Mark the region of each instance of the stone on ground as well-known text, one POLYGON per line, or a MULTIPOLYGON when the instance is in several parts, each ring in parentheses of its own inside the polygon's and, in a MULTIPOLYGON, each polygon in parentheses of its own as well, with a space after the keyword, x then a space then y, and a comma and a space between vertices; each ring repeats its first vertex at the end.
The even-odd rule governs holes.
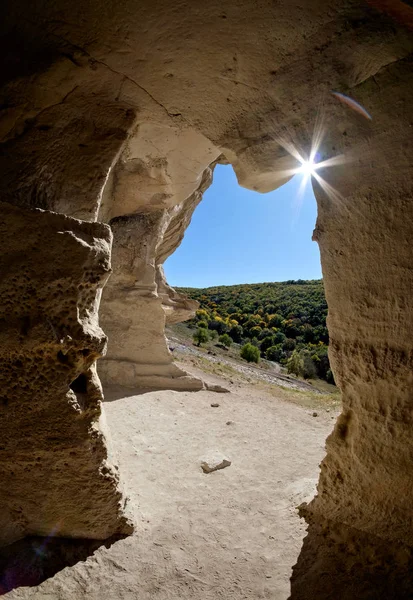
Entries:
POLYGON ((219 453, 213 453, 204 459, 201 463, 202 470, 206 473, 210 473, 230 466, 232 462, 223 455, 219 453))

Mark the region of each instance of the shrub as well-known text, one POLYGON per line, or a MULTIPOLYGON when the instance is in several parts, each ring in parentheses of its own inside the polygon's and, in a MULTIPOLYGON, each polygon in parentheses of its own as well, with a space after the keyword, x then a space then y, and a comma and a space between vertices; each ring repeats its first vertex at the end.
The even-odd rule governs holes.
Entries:
POLYGON ((240 356, 248 362, 253 362, 258 363, 260 354, 258 348, 250 343, 247 343, 242 347, 240 352, 240 356))
POLYGON ((196 342, 198 347, 203 343, 206 343, 208 340, 208 333, 206 329, 204 328, 198 328, 196 332, 195 332, 193 336, 193 340, 196 342))
POLYGON ((306 379, 314 379, 317 375, 317 370, 315 364, 312 359, 309 353, 305 351, 300 351, 300 355, 303 361, 302 376, 306 379))
POLYGON ((231 337, 226 333, 219 337, 219 342, 225 346, 226 347, 230 347, 233 341, 231 337))
POLYGON ((276 362, 280 362, 285 356, 285 354, 282 349, 281 345, 274 345, 270 347, 269 347, 266 352, 266 359, 272 361, 276 362))
POLYGON ((235 326, 230 329, 229 334, 234 342, 239 343, 241 343, 243 334, 243 330, 242 326, 238 325, 235 326))
POLYGON ((306 379, 311 379, 317 377, 317 371, 316 366, 311 355, 308 350, 303 350, 299 352, 295 349, 287 361, 287 369, 289 373, 293 373, 298 376, 304 377, 306 379))
POLYGON ((295 349, 296 345, 296 343, 294 339, 288 338, 284 341, 283 345, 283 349, 286 351, 292 351, 295 349))
POLYGON ((208 327, 208 323, 205 321, 202 320, 197 323, 199 324, 197 324, 199 328, 203 328, 207 329, 208 327))
POLYGON ((292 373, 298 376, 302 374, 304 366, 302 357, 300 355, 296 350, 294 350, 291 355, 286 364, 288 373, 292 373))

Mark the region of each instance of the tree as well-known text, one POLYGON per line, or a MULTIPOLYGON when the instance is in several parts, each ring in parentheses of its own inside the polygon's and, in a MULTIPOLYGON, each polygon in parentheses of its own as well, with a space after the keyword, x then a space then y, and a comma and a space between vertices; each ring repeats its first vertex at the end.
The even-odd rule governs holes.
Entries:
POLYGON ((208 325, 209 329, 217 331, 219 335, 221 335, 227 332, 229 328, 227 324, 220 318, 216 318, 211 320, 208 325))
POLYGON ((257 339, 261 332, 261 327, 256 325, 249 330, 249 336, 252 338, 256 337, 257 339))
POLYGON ((301 323, 299 319, 290 319, 286 321, 284 327, 285 333, 288 338, 293 338, 297 337, 300 333, 300 327, 301 323))
POLYGON ((272 361, 276 362, 280 362, 285 356, 285 354, 282 349, 281 345, 274 345, 270 347, 269 347, 266 352, 266 359, 272 361))
POLYGON ((194 341, 197 342, 197 346, 200 347, 202 343, 206 343, 208 340, 208 333, 206 329, 204 328, 198 328, 196 332, 194 333, 193 338, 194 341))
POLYGON ((291 355, 286 364, 288 373, 292 373, 298 376, 302 375, 304 365, 303 360, 297 350, 294 350, 291 355))
POLYGON ((295 349, 300 359, 295 358, 291 363, 303 361, 299 369, 300 376, 311 377, 316 369, 317 376, 328 381, 332 380, 327 350, 329 341, 326 320, 328 310, 322 280, 291 280, 287 282, 279 282, 255 284, 243 284, 235 286, 217 286, 206 289, 181 288, 181 291, 201 304, 195 316, 188 324, 193 328, 193 332, 207 323, 209 339, 217 338, 227 333, 236 343, 243 344, 248 342, 259 348, 261 356, 266 356, 271 347, 270 357, 284 364, 295 349))
POLYGON ((331 384, 334 385, 335 385, 335 382, 333 373, 332 372, 330 368, 327 372, 326 377, 326 381, 331 384))
POLYGON ((268 327, 274 327, 278 328, 281 326, 283 319, 279 314, 273 314, 269 316, 268 327))
POLYGON ((202 320, 198 321, 198 326, 199 328, 203 328, 207 329, 208 327, 208 323, 206 321, 202 320))
POLYGON ((277 331, 274 335, 274 342, 277 346, 277 344, 282 344, 286 339, 286 338, 285 334, 280 331, 277 331))
POLYGON ((208 320, 208 314, 206 310, 202 309, 198 309, 196 312, 196 318, 199 320, 208 320))
POLYGON ((314 333, 313 329, 310 324, 306 323, 302 326, 302 333, 305 343, 310 343, 314 341, 314 333))
POLYGON ((258 337, 259 340, 262 340, 267 337, 273 335, 273 332, 268 328, 264 328, 259 332, 258 337))
POLYGON ((302 374, 305 379, 313 379, 317 376, 317 372, 315 364, 312 359, 309 352, 305 350, 300 351, 300 356, 303 362, 302 374))
POLYGON ((258 348, 250 343, 246 343, 241 349, 240 354, 241 358, 245 359, 248 362, 253 362, 258 363, 260 354, 258 348))
POLYGON ((239 343, 241 343, 243 334, 243 327, 240 325, 236 325, 230 329, 229 334, 234 342, 239 343))
POLYGON ((219 337, 219 342, 225 346, 228 347, 230 347, 233 341, 231 337, 227 334, 225 333, 219 337))
POLYGON ((291 351, 295 349, 296 344, 295 340, 290 338, 286 338, 283 344, 283 349, 286 351, 291 351))
POLYGON ((262 354, 266 352, 270 347, 275 345, 276 343, 274 339, 274 336, 270 335, 271 336, 266 337, 261 341, 260 348, 262 354))

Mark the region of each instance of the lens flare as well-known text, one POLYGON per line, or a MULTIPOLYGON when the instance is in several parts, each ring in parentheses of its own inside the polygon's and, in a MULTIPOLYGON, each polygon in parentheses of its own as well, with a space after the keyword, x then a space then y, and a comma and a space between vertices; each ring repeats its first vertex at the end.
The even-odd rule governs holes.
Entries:
POLYGON ((346 105, 363 116, 364 117, 369 120, 372 120, 372 116, 368 112, 363 106, 352 98, 342 93, 338 92, 332 91, 332 95, 346 105))
MULTIPOLYGON (((325 158, 321 149, 326 130, 325 115, 323 106, 321 103, 316 115, 310 144, 303 153, 301 144, 295 140, 295 134, 285 129, 272 137, 296 162, 296 165, 280 172, 289 179, 297 174, 301 175, 301 181, 297 192, 292 199, 298 216, 300 212, 306 187, 310 184, 319 186, 330 200, 334 203, 343 203, 343 198, 339 191, 332 187, 321 175, 326 169, 352 163, 356 158, 353 151, 346 151, 346 155, 342 154, 325 158)), ((345 97, 346 103, 371 120, 371 115, 362 107, 352 100, 345 97)), ((342 94, 339 99, 345 102, 342 94)), ((338 98, 338 93, 333 94, 338 98)))
POLYGON ((313 176, 318 167, 317 163, 313 162, 310 158, 310 160, 304 160, 301 165, 297 170, 298 173, 301 173, 308 177, 313 176))

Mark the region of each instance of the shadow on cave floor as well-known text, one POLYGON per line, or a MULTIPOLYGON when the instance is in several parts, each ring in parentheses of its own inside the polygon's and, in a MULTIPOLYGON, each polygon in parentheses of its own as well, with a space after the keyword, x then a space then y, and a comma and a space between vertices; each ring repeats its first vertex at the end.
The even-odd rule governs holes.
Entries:
POLYGON ((129 388, 117 385, 109 385, 103 387, 104 397, 104 402, 112 402, 120 399, 125 398, 141 395, 151 392, 156 391, 153 389, 135 388, 129 388))
POLYGON ((39 585, 66 567, 71 567, 80 561, 84 561, 102 546, 109 548, 113 543, 127 536, 116 535, 106 540, 72 539, 66 538, 49 538, 33 536, 28 537, 0 549, 0 596, 22 586, 31 587, 39 585))
POLYGON ((404 545, 382 540, 358 531, 347 528, 344 536, 335 535, 331 536, 316 525, 310 525, 291 579, 291 595, 289 600, 413 600, 413 549, 404 545))

